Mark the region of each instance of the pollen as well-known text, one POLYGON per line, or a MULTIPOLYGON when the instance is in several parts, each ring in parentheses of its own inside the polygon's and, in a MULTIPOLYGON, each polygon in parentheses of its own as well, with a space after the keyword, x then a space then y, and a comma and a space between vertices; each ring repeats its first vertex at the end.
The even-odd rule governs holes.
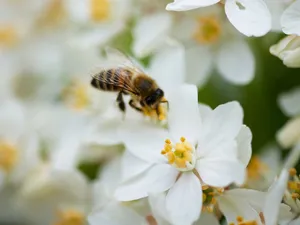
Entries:
POLYGON ((78 81, 72 81, 71 84, 64 88, 62 93, 62 97, 65 103, 71 108, 77 110, 81 110, 85 108, 89 105, 90 101, 88 94, 88 86, 78 81))
POLYGON ((192 145, 183 137, 181 137, 179 142, 174 144, 168 139, 165 140, 165 143, 164 148, 161 152, 161 154, 165 156, 168 160, 169 164, 173 165, 177 168, 184 171, 193 169, 194 167, 195 160, 194 153, 194 149, 192 145))
POLYGON ((212 15, 205 17, 199 17, 197 21, 198 23, 197 29, 194 33, 193 37, 194 39, 195 40, 201 44, 208 44, 215 43, 219 38, 221 34, 221 27, 220 22, 216 16, 212 15))
POLYGON ((297 170, 295 168, 291 168, 289 171, 290 176, 294 176, 297 175, 297 170))
POLYGON ((207 185, 203 185, 202 188, 203 193, 202 196, 203 196, 202 201, 203 202, 202 211, 208 212, 210 213, 214 212, 215 207, 217 203, 217 198, 215 198, 223 193, 220 193, 218 189, 218 188, 211 187, 207 185))
POLYGON ((110 15, 110 10, 111 6, 109 0, 91 0, 90 5, 91 14, 91 18, 96 22, 101 22, 108 19, 110 15))
POLYGON ((12 170, 16 163, 18 158, 17 149, 13 145, 9 143, 4 141, 0 141, 0 168, 6 172, 10 172, 12 170))
POLYGON ((158 110, 147 107, 142 108, 143 112, 143 114, 147 117, 156 121, 166 121, 167 117, 167 109, 164 105, 160 104, 159 104, 157 109, 158 110))
POLYGON ((83 213, 77 210, 76 210, 71 209, 67 210, 59 212, 58 219, 53 225, 84 225, 85 223, 85 217, 83 213))
POLYGON ((263 173, 269 170, 269 167, 264 163, 260 160, 258 156, 253 156, 251 159, 247 168, 247 175, 248 179, 257 180, 259 180, 263 175, 263 173))
POLYGON ((229 225, 258 225, 258 224, 255 220, 245 221, 243 217, 241 216, 237 216, 236 219, 236 223, 234 222, 229 223, 229 225))
POLYGON ((17 43, 18 39, 18 36, 16 31, 13 26, 8 26, 10 25, 6 26, 0 27, 0 46, 8 47, 12 47, 13 46, 17 43))

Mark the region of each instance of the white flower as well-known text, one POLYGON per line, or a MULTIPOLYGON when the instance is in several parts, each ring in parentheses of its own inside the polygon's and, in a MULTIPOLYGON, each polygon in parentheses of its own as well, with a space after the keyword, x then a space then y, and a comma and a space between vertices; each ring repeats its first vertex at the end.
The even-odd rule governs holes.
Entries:
POLYGON ((296 183, 300 180, 296 176, 296 171, 293 169, 290 170, 297 162, 300 157, 300 145, 295 146, 288 156, 285 162, 282 170, 278 179, 270 188, 267 195, 265 205, 263 210, 263 214, 265 219, 265 225, 272 225, 277 224, 277 221, 283 220, 285 223, 282 224, 297 224, 298 221, 289 223, 286 223, 286 220, 291 221, 296 216, 289 212, 289 208, 282 206, 281 204, 284 194, 284 202, 289 205, 294 213, 299 214, 299 210, 297 205, 297 201, 299 204, 298 195, 292 195, 294 199, 291 199, 291 194, 287 191, 287 187, 292 190, 292 192, 297 191, 297 184, 296 187, 292 181, 288 186, 289 175, 295 178, 296 183))
POLYGON ((23 180, 27 173, 31 171, 34 166, 39 162, 38 151, 38 141, 37 136, 31 129, 26 122, 26 110, 18 101, 11 99, 9 100, 1 100, 0 121, 0 168, 1 180, 0 187, 8 183, 12 183, 17 185, 23 180))
POLYGON ((300 97, 300 95, 299 88, 295 88, 288 92, 282 94, 279 98, 279 105, 284 113, 288 116, 294 117, 290 119, 277 133, 276 137, 279 143, 285 148, 289 148, 297 144, 300 140, 300 128, 299 130, 300 120, 299 116, 300 114, 300 109, 298 104, 300 97))
POLYGON ((144 57, 163 46, 168 38, 171 29, 172 23, 172 19, 171 14, 167 13, 158 12, 153 14, 145 16, 139 19, 136 25, 133 30, 133 38, 134 40, 132 48, 134 54, 138 57, 144 57))
POLYGON ((175 25, 173 35, 187 45, 186 56, 187 82, 195 84, 198 86, 204 84, 215 67, 221 76, 233 84, 241 85, 245 85, 253 80, 255 72, 255 62, 253 54, 249 46, 239 33, 232 29, 232 28, 228 22, 223 20, 223 13, 217 5, 197 10, 195 14, 183 16, 175 25))
POLYGON ((147 124, 137 124, 131 123, 124 127, 125 132, 120 132, 129 153, 125 155, 123 173, 124 182, 117 190, 115 195, 118 200, 127 201, 146 197, 150 193, 159 193, 169 190, 166 199, 166 206, 174 223, 179 224, 185 223, 190 224, 199 218, 202 204, 202 192, 201 183, 217 187, 224 187, 233 182, 241 184, 244 180, 245 166, 237 159, 238 144, 236 139, 242 127, 243 112, 239 104, 235 102, 225 104, 208 113, 200 114, 197 101, 197 90, 195 86, 184 85, 169 96, 170 108, 168 125, 170 130, 166 130, 147 124))
POLYGON ((299 14, 300 8, 300 2, 299 0, 295 0, 283 13, 281 19, 281 23, 283 32, 287 34, 294 34, 300 36, 300 12, 299 14))
POLYGON ((26 178, 20 187, 17 202, 22 213, 34 224, 49 224, 57 219, 62 220, 66 219, 65 213, 75 216, 81 216, 84 220, 84 210, 88 208, 89 190, 89 186, 85 177, 77 168, 80 158, 81 145, 83 141, 85 128, 85 119, 78 116, 73 116, 69 115, 64 122, 64 126, 60 131, 56 130, 58 137, 54 138, 54 136, 50 137, 54 143, 47 145, 45 154, 47 158, 44 162, 39 165, 31 172, 27 174, 26 178), (56 214, 59 210, 60 214, 60 218, 56 218, 56 214))
MULTIPOLYGON (((225 4, 225 10, 227 17, 232 24, 236 29, 242 33, 247 36, 262 36, 266 34, 271 28, 271 16, 269 11, 264 1, 262 0, 251 0, 253 1, 245 0, 236 1, 232 0, 226 0, 224 4, 225 4)), ((221 1, 218 0, 175 0, 174 2, 167 5, 166 9, 174 11, 184 11, 208 6, 213 5, 221 1)))
POLYGON ((287 67, 295 68, 299 68, 300 66, 300 37, 299 37, 295 35, 291 35, 286 37, 281 40, 276 44, 270 47, 270 53, 279 58, 280 58, 287 67))
POLYGON ((263 147, 258 155, 253 155, 247 167, 247 179, 244 185, 245 187, 258 190, 265 191, 271 184, 276 176, 279 169, 281 165, 281 150, 276 146, 272 144, 268 144, 267 146, 263 147))
MULTIPOLYGON (((99 176, 95 182, 93 186, 93 209, 88 218, 89 224, 93 225, 106 223, 105 224, 109 225, 117 224, 121 225, 142 224, 148 224, 146 219, 150 217, 153 219, 152 213, 149 210, 147 205, 145 201, 131 202, 126 204, 117 201, 114 197, 114 192, 121 180, 121 161, 120 157, 116 157, 115 159, 107 163, 101 171, 99 176)), ((159 210, 154 207, 152 207, 153 210, 159 210)))

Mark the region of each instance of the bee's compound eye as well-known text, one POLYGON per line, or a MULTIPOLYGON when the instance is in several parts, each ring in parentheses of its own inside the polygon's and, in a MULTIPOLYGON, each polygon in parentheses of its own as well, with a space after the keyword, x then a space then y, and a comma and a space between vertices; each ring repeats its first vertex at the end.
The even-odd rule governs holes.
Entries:
POLYGON ((150 106, 154 104, 158 101, 158 99, 162 98, 164 96, 164 92, 160 89, 158 88, 154 93, 147 97, 146 98, 145 100, 146 104, 150 106))

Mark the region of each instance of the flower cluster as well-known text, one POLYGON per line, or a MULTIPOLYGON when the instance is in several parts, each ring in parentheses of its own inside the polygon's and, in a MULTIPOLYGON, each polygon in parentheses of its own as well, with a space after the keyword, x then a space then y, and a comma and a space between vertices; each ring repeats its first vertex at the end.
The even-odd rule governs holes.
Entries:
MULTIPOLYGON (((268 107, 265 98, 275 103, 274 87, 267 88, 268 81, 279 79, 277 75, 266 81, 263 76, 266 69, 263 57, 256 53, 266 49, 272 60, 279 58, 286 67, 300 68, 300 0, 291 1, 253 0, 176 0, 172 2, 163 0, 16 0, 12 1, 2 0, 0 6, 0 224, 41 225, 218 225, 222 224, 235 225, 295 225, 299 223, 300 207, 300 179, 296 169, 300 153, 300 87, 285 87, 279 96, 277 105, 268 107), (128 90, 136 90, 134 80, 138 77, 150 79, 140 86, 160 87, 164 94, 156 108, 146 105, 146 96, 128 90), (103 80, 97 80, 99 88, 94 86, 92 80, 101 73, 108 77, 103 80), (280 31, 288 36, 279 40, 280 31)), ((278 72, 293 71, 282 66, 278 72)))

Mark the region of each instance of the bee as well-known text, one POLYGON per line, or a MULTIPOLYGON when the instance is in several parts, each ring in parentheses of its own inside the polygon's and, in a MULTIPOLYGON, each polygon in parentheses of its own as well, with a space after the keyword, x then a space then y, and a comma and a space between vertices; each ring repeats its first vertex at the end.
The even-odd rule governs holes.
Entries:
POLYGON ((137 66, 127 57, 120 52, 114 49, 107 49, 106 52, 108 57, 114 58, 121 59, 122 62, 117 65, 106 68, 102 68, 99 72, 93 75, 92 76, 91 84, 93 87, 103 91, 118 92, 117 96, 116 101, 120 110, 125 114, 126 108, 124 100, 123 95, 130 95, 129 105, 134 109, 140 112, 148 113, 155 110, 158 118, 161 111, 160 108, 160 103, 167 102, 167 101, 164 97, 164 92, 158 85, 154 79, 145 74, 145 72, 137 66))

